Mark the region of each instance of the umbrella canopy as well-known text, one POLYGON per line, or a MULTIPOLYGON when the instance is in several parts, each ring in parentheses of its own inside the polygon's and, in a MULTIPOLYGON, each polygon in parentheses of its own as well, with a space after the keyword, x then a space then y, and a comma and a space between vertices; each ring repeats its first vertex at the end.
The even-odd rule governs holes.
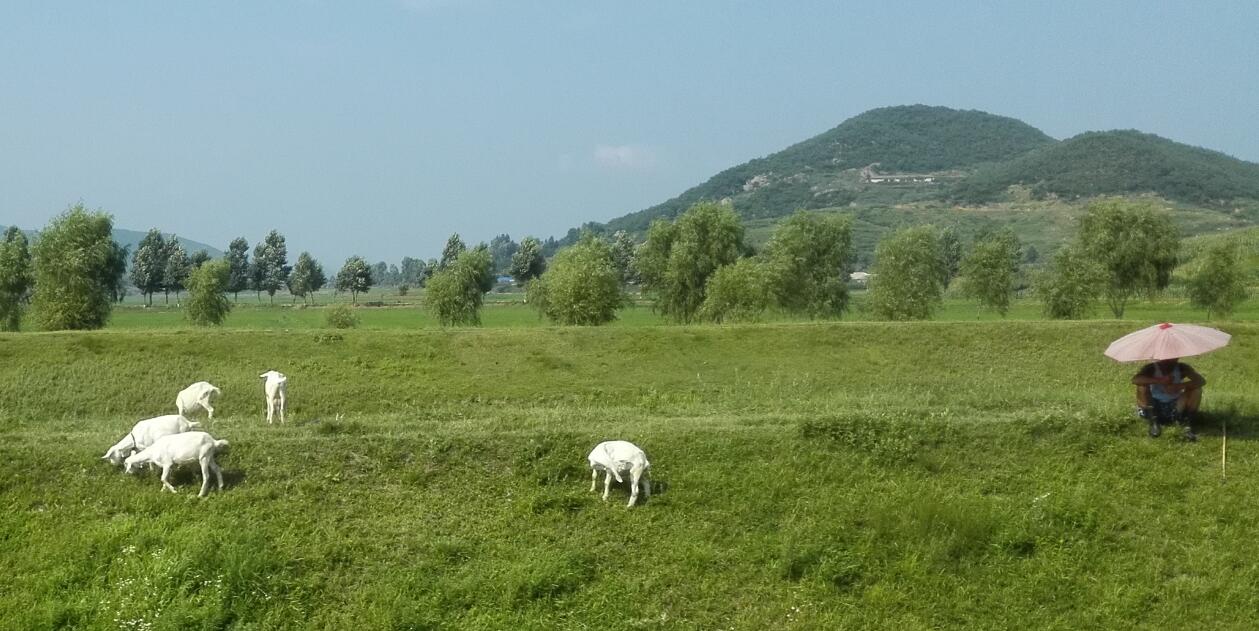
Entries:
POLYGON ((1156 361, 1200 355, 1225 346, 1232 337, 1228 334, 1213 328, 1186 324, 1174 324, 1165 322, 1129 334, 1111 343, 1103 354, 1120 362, 1147 361, 1156 361))

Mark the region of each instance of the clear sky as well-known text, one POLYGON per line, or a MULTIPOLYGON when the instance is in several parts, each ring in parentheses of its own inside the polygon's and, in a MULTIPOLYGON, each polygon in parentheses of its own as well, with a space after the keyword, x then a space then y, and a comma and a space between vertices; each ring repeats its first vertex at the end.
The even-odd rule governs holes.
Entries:
POLYGON ((872 107, 917 103, 975 109, 1018 118, 1060 139, 1088 130, 1133 128, 1259 162, 1259 2, 1071 1, 810 2, 531 0, 56 1, 14 0, 0 3, 0 223, 37 229, 74 201, 113 213, 117 227, 141 230, 155 227, 222 248, 239 235, 253 244, 274 227, 286 235, 291 258, 307 249, 335 271, 350 253, 394 263, 403 256, 435 257, 452 231, 472 244, 505 232, 514 237, 559 235, 584 221, 603 221, 658 203, 724 169, 808 138, 872 107))

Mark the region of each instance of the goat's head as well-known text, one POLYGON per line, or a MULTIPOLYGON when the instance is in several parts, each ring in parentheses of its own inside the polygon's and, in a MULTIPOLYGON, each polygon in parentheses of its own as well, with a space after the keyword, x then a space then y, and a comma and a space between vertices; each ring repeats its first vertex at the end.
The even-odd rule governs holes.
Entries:
POLYGON ((113 465, 117 466, 123 464, 124 460, 131 452, 127 449, 126 451, 115 448, 110 448, 110 450, 100 459, 109 461, 113 465))
POLYGON ((144 463, 139 461, 140 454, 138 452, 127 456, 124 462, 125 465, 124 472, 129 474, 133 473, 144 463))

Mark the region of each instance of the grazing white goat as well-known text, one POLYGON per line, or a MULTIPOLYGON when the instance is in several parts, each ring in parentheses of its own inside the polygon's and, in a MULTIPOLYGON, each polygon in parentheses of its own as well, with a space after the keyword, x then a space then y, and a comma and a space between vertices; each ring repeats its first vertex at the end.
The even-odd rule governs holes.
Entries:
POLYGON ((625 441, 606 441, 598 444, 590 453, 588 458, 592 473, 592 492, 596 490, 598 474, 601 470, 605 472, 605 487, 602 499, 606 501, 609 495, 611 482, 614 477, 618 483, 622 482, 621 473, 629 473, 631 480, 631 494, 627 508, 634 505, 638 497, 640 482, 646 499, 650 497, 651 490, 650 482, 645 476, 650 467, 644 451, 632 443, 625 441))
POLYGON ((265 380, 264 389, 267 405, 267 423, 272 424, 275 411, 278 405, 281 423, 285 422, 286 394, 286 388, 287 376, 274 370, 270 370, 258 376, 265 380))
POLYGON ((168 479, 172 465, 196 461, 200 463, 203 481, 199 496, 204 497, 208 492, 211 472, 216 475, 219 490, 223 490, 223 480, 221 470, 214 459, 215 455, 228 447, 228 440, 216 440, 206 432, 194 431, 164 436, 145 449, 126 458, 126 472, 130 473, 140 465, 148 463, 155 464, 162 468, 161 480, 164 487, 174 493, 176 489, 170 484, 168 479))
POLYGON ((213 420, 214 410, 211 404, 212 398, 221 394, 220 389, 205 381, 199 381, 180 391, 176 400, 177 409, 180 415, 188 417, 199 408, 206 410, 209 419, 213 420))
POLYGON ((190 421, 179 414, 161 416, 143 420, 136 423, 130 432, 108 450, 102 459, 110 461, 113 465, 121 465, 128 456, 151 445, 163 436, 191 431, 197 428, 198 424, 190 421))

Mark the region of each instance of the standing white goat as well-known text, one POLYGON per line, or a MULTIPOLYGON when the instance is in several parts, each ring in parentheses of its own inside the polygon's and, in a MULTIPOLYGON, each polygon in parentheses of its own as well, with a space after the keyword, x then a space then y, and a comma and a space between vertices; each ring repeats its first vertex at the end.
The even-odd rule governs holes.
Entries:
POLYGON ((267 423, 272 424, 275 411, 278 405, 281 423, 285 422, 286 390, 287 376, 274 370, 270 370, 258 376, 265 380, 264 389, 267 405, 267 423))
POLYGON ((596 490, 598 474, 600 470, 605 472, 605 487, 602 499, 606 501, 609 495, 611 482, 614 477, 618 483, 622 482, 621 473, 630 473, 632 491, 627 508, 632 506, 637 502, 640 482, 646 499, 650 497, 651 489, 650 482, 645 476, 650 467, 644 451, 632 443, 625 441, 606 441, 600 443, 590 452, 588 459, 592 472, 592 492, 596 490))
POLYGON ((151 445, 163 436, 191 431, 198 427, 197 423, 189 421, 183 416, 177 414, 163 416, 142 420, 136 423, 130 432, 108 450, 102 459, 110 461, 114 465, 123 464, 124 460, 133 453, 142 450, 151 445))
POLYGON ((211 472, 216 475, 219 490, 223 490, 223 480, 221 470, 214 459, 215 455, 228 447, 228 440, 216 440, 206 432, 193 431, 177 434, 164 436, 147 448, 126 458, 125 463, 125 472, 130 473, 140 465, 148 463, 156 464, 162 468, 161 480, 164 487, 173 493, 177 490, 170 484, 168 479, 172 465, 196 461, 200 463, 203 481, 199 496, 204 497, 208 492, 211 472))
POLYGON ((209 419, 213 420, 214 410, 211 404, 211 399, 221 394, 220 389, 205 381, 200 381, 190 385, 178 393, 176 403, 179 414, 188 417, 199 408, 205 409, 208 414, 209 419))

